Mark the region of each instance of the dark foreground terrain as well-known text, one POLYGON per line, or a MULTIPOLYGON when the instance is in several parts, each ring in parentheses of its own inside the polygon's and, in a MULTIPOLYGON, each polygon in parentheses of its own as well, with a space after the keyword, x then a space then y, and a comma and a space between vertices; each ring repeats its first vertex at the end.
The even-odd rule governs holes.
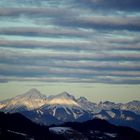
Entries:
POLYGON ((0 140, 102 140, 140 140, 140 132, 137 131, 131 128, 118 126, 113 125, 107 122, 107 121, 96 119, 89 121, 81 123, 77 123, 75 122, 71 123, 67 123, 60 126, 49 126, 51 127, 43 126, 34 123, 22 115, 17 113, 13 114, 6 114, 2 112, 0 112, 0 140))

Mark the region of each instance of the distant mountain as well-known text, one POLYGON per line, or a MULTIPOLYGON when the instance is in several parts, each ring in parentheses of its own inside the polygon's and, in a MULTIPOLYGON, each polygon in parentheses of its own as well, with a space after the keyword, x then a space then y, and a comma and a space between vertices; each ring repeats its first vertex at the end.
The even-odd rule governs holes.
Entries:
POLYGON ((63 92, 57 95, 55 95, 48 97, 48 103, 46 104, 53 105, 62 105, 75 106, 79 106, 79 105, 76 100, 75 97, 66 92, 63 92))
POLYGON ((140 101, 132 101, 130 102, 129 102, 125 104, 121 104, 120 107, 121 110, 126 110, 131 111, 135 113, 140 115, 140 101))
POLYGON ((103 110, 100 112, 96 114, 94 114, 94 118, 99 118, 103 120, 106 120, 113 124, 125 126, 131 127, 140 131, 140 115, 134 113, 134 112, 122 110, 116 109, 113 109, 109 110, 103 110))
POLYGON ((101 108, 97 106, 99 105, 95 104, 97 103, 93 103, 89 101, 84 97, 79 97, 81 98, 77 99, 78 104, 82 107, 80 108, 82 108, 87 111, 90 111, 88 112, 95 114, 93 113, 97 113, 101 111, 101 108))
POLYGON ((116 103, 108 101, 98 103, 98 104, 88 101, 85 97, 81 97, 77 99, 72 95, 66 92, 63 92, 57 95, 46 96, 41 94, 37 89, 31 89, 26 93, 22 94, 10 99, 3 101, 0 102, 0 111, 12 113, 18 112, 22 114, 31 120, 40 124, 50 125, 55 124, 62 124, 65 122, 82 122, 93 119, 94 118, 98 118, 106 120, 114 124, 117 124, 131 127, 136 129, 140 131, 140 101, 132 101, 128 103, 124 104, 120 103, 116 103))
POLYGON ((67 93, 61 93, 61 94, 49 97, 48 98, 46 104, 42 106, 37 109, 30 111, 32 110, 26 111, 22 111, 21 113, 27 117, 41 124, 49 125, 56 124, 62 124, 62 123, 71 121, 72 122, 77 121, 79 122, 87 120, 92 119, 92 114, 82 108, 81 107, 78 103, 75 98, 67 93))
POLYGON ((8 100, 6 100, 2 102, 0 102, 0 108, 1 108, 6 112, 11 112, 11 113, 24 111, 25 110, 32 110, 40 107, 44 105, 45 103, 46 105, 47 98, 46 100, 46 96, 41 94, 37 89, 32 89, 30 90, 26 93, 22 94, 8 100))
POLYGON ((126 127, 122 127, 113 125, 104 120, 94 119, 86 122, 80 123, 75 122, 71 123, 66 123, 62 125, 56 126, 49 126, 51 127, 46 126, 42 126, 34 123, 20 114, 19 113, 7 114, 0 112, 0 140, 8 140, 12 139, 17 140, 58 140, 56 139, 65 140, 115 140, 139 140, 140 138, 140 132, 137 131, 133 129, 126 127))

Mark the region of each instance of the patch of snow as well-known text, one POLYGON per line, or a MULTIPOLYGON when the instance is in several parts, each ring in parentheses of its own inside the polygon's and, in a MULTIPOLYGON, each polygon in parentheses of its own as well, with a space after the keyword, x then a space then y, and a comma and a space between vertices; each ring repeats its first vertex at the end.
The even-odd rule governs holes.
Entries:
POLYGON ((23 136, 26 140, 34 140, 34 138, 30 137, 28 137, 30 136, 24 133, 14 131, 10 130, 6 130, 9 132, 14 134, 23 136))
POLYGON ((75 119, 77 118, 77 114, 73 112, 72 112, 75 119))
POLYGON ((111 118, 114 118, 115 117, 115 113, 111 111, 106 111, 111 118))
POLYGON ((7 131, 18 135, 27 136, 27 134, 14 131, 11 130, 7 130, 7 131))
POLYGON ((102 136, 96 138, 100 139, 104 139, 104 137, 100 137, 102 136))
POLYGON ((37 110, 37 114, 43 115, 44 114, 43 111, 39 110, 37 110))
POLYGON ((131 119, 131 121, 134 120, 132 117, 125 117, 127 118, 125 119, 130 121, 131 119))
POLYGON ((71 111, 75 119, 79 118, 78 117, 76 113, 71 109, 73 108, 69 108, 71 111))
POLYGON ((67 131, 71 131, 72 129, 68 127, 51 127, 50 126, 49 131, 57 134, 63 134, 67 131))
POLYGON ((53 110, 52 108, 53 114, 51 115, 55 116, 56 110, 56 108, 54 108, 53 110))
POLYGON ((65 108, 67 107, 63 107, 67 114, 71 115, 71 113, 65 108))
POLYGON ((118 135, 115 133, 103 133, 106 135, 112 138, 114 138, 118 135))
POLYGON ((98 118, 103 120, 107 120, 108 118, 107 117, 102 115, 103 114, 101 114, 94 115, 94 118, 98 118))
POLYGON ((1 109, 7 105, 4 104, 0 104, 0 109, 1 109))
POLYGON ((75 101, 71 99, 59 98, 55 98, 47 102, 49 105, 53 105, 57 104, 64 105, 70 105, 79 106, 79 104, 75 102, 75 101))

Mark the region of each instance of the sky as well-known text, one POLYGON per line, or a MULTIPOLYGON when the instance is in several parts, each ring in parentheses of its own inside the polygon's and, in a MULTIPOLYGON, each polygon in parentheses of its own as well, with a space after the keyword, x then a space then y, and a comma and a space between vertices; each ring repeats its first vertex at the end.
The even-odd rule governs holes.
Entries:
POLYGON ((46 95, 56 94, 65 91, 69 92, 77 97, 84 96, 88 98, 89 100, 97 102, 104 100, 109 100, 119 102, 127 102, 131 100, 140 100, 140 0, 60 0, 62 1, 54 0, 0 0, 0 100, 6 99, 25 92, 32 88, 36 88, 46 95))

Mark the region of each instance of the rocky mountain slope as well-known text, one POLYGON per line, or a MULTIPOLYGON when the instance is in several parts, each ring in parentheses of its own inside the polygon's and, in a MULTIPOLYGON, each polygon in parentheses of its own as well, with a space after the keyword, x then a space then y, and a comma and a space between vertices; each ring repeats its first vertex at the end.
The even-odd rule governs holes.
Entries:
POLYGON ((32 89, 25 93, 17 96, 7 100, 3 101, 0 102, 0 111, 12 113, 14 113, 18 112, 22 114, 33 121, 38 123, 41 124, 49 125, 56 124, 61 124, 65 122, 82 122, 93 119, 94 118, 98 118, 106 120, 114 124, 117 124, 127 126, 140 130, 140 101, 132 101, 126 104, 110 102, 110 101, 101 102, 97 104, 87 100, 85 97, 81 97, 77 99, 72 95, 66 92, 61 93, 57 95, 52 95, 47 97, 47 96, 42 94, 36 89, 32 89))

